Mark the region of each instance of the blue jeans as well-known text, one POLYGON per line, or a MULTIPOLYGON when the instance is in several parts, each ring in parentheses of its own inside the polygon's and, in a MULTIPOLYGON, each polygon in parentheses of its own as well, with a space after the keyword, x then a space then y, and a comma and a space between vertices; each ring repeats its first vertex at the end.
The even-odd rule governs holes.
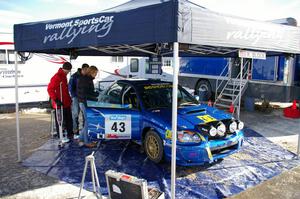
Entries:
POLYGON ((83 122, 83 127, 80 132, 80 139, 83 140, 84 143, 86 144, 90 143, 90 141, 88 137, 88 124, 87 119, 86 106, 85 104, 80 102, 79 105, 80 109, 82 112, 84 123, 83 122))
POLYGON ((79 127, 79 120, 78 122, 79 116, 79 107, 78 98, 76 97, 72 97, 72 111, 73 127, 73 132, 76 133, 74 132, 78 131, 79 127))

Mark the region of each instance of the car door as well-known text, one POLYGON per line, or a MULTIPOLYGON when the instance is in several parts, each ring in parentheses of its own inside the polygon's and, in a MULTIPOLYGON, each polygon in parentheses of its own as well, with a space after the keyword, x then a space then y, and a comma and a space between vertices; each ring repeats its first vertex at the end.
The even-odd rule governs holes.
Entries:
POLYGON ((141 138, 140 125, 140 113, 138 101, 136 97, 135 89, 131 86, 126 84, 119 83, 115 83, 110 87, 100 101, 95 104, 89 107, 88 117, 89 129, 91 135, 95 136, 99 139, 133 139, 138 140, 141 138))

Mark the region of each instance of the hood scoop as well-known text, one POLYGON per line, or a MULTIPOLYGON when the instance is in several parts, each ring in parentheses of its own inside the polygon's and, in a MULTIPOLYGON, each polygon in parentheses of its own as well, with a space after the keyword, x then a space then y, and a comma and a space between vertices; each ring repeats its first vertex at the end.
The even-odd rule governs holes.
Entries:
POLYGON ((193 114, 206 112, 206 109, 205 109, 201 108, 203 109, 199 109, 189 110, 182 111, 179 113, 186 114, 193 114))

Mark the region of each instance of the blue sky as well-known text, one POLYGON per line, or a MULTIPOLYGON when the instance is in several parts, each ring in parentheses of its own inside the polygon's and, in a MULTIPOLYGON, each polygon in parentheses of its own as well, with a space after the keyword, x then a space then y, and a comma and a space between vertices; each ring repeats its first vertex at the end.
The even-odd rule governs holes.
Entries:
MULTIPOLYGON (((65 17, 80 15, 98 11, 129 1, 127 0, 25 0, 0 0, 0 31, 7 31, 12 30, 13 24, 26 22, 46 20, 65 17)), ((299 26, 300 24, 300 0, 233 0, 190 0, 212 10, 233 15, 249 18, 263 20, 268 20, 289 17, 293 17, 297 19, 299 26)))

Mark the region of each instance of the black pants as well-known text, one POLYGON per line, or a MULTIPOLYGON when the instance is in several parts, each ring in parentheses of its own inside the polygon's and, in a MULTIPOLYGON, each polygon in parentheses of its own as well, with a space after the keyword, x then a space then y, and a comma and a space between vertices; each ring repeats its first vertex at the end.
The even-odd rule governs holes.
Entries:
MULTIPOLYGON (((67 131, 67 135, 69 138, 73 137, 73 122, 72 117, 71 108, 63 108, 63 126, 61 127, 67 131)), ((56 110, 55 111, 55 120, 56 130, 58 134, 59 137, 59 126, 58 124, 56 110)), ((60 113, 60 109, 57 109, 58 113, 59 115, 60 113)))

